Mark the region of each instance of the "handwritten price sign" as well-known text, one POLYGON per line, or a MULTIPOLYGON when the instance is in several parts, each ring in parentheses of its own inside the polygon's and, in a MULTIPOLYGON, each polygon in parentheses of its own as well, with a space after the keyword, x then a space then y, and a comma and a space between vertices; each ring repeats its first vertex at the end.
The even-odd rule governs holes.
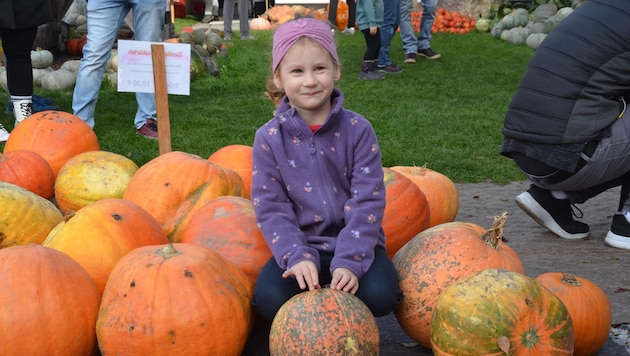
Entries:
MULTIPOLYGON (((151 93, 155 92, 151 48, 152 42, 129 40, 118 40, 118 91, 125 92, 138 92, 151 93)), ((164 46, 167 86, 167 90, 168 94, 182 95, 190 95, 190 72, 191 48, 189 44, 171 43, 159 43, 164 46)))

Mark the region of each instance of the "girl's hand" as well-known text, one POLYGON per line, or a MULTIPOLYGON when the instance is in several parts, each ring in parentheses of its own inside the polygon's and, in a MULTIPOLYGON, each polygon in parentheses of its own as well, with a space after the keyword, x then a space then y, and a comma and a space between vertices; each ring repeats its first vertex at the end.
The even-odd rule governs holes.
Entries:
POLYGON ((286 270, 282 275, 283 278, 294 277, 302 290, 306 289, 308 286, 308 290, 312 290, 321 288, 319 281, 318 271, 317 267, 314 262, 306 260, 298 263, 292 267, 286 270))
POLYGON ((370 34, 373 36, 376 35, 378 27, 374 26, 373 26, 368 30, 370 30, 370 34))
POLYGON ((345 268, 338 268, 333 271, 331 284, 330 287, 337 290, 342 291, 349 292, 355 294, 358 289, 359 285, 358 278, 354 273, 349 270, 345 268))

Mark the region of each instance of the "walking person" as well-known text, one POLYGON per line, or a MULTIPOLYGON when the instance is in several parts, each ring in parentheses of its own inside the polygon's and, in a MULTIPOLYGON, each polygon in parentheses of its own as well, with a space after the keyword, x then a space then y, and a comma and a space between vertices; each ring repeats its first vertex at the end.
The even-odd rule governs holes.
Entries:
POLYGON ((436 52, 431 48, 432 30, 438 6, 438 0, 421 0, 423 9, 421 19, 418 38, 417 39, 417 54, 422 57, 433 60, 441 58, 441 54, 436 52))
POLYGON ((357 7, 357 25, 359 30, 364 36, 366 44, 366 50, 364 53, 358 78, 362 80, 380 80, 386 77, 377 70, 378 58, 381 46, 381 37, 379 29, 383 21, 383 4, 382 0, 361 0, 357 7))
POLYGON ((381 37, 381 46, 378 59, 378 70, 384 73, 399 73, 403 72, 403 68, 398 66, 392 62, 390 50, 392 39, 398 28, 400 23, 401 13, 401 0, 383 0, 383 23, 379 30, 381 37))
MULTIPOLYGON (((255 40, 254 36, 250 35, 250 30, 248 18, 248 0, 237 0, 237 1, 240 35, 240 40, 255 40)), ((232 38, 232 25, 234 14, 234 0, 225 0, 223 4, 223 13, 224 35, 224 40, 229 42, 232 38)))

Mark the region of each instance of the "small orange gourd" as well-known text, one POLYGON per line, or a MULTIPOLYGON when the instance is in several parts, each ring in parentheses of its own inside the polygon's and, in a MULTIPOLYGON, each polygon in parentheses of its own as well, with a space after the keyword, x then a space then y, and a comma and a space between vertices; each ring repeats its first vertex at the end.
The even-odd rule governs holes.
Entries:
POLYGON ((17 150, 4 154, 0 153, 0 181, 14 184, 26 189, 46 199, 51 199, 54 195, 54 188, 55 180, 54 173, 48 162, 35 152, 27 150, 17 150))

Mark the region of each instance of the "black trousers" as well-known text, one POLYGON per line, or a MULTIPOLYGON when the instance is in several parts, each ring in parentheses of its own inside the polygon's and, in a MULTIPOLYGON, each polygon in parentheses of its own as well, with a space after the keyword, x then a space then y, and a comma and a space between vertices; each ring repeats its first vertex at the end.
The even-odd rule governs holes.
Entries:
POLYGON ((6 61, 5 65, 7 74, 7 84, 10 94, 16 96, 31 96, 33 93, 33 77, 30 53, 37 33, 37 27, 23 29, 0 29, 0 37, 2 37, 2 46, 6 57, 6 61))
POLYGON ((366 42, 367 48, 363 56, 363 60, 378 60, 378 57, 381 45, 380 34, 380 29, 377 29, 377 33, 371 36, 369 28, 362 31, 366 42))

